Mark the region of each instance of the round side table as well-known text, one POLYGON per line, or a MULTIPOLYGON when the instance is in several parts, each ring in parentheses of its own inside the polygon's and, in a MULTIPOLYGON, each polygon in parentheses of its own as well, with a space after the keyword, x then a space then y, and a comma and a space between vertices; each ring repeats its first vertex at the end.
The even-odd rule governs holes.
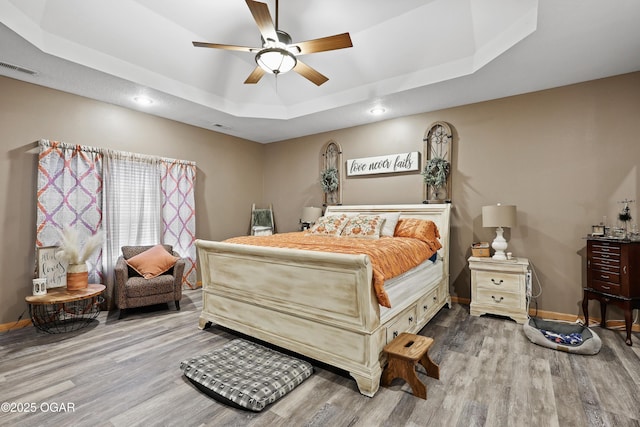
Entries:
POLYGON ((100 304, 103 300, 101 296, 106 287, 101 284, 89 284, 87 288, 78 290, 67 290, 66 287, 48 289, 46 295, 35 295, 24 297, 29 306, 29 312, 33 325, 40 330, 49 333, 61 333, 73 331, 88 326, 98 315, 100 311, 100 304))

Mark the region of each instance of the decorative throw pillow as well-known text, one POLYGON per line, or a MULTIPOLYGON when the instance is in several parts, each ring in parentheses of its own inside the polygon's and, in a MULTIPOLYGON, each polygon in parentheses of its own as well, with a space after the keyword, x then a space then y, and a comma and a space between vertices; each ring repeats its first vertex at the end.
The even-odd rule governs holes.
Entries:
POLYGON ((380 237, 380 232, 385 219, 378 215, 359 215, 349 219, 346 225, 342 231, 341 236, 346 237, 377 239, 380 237))
POLYGON ((393 237, 395 230, 397 224, 400 217, 400 212, 390 213, 379 214, 384 219, 384 223, 380 235, 385 236, 393 237))
POLYGON ((145 251, 126 260, 126 263, 131 267, 139 274, 146 279, 150 279, 158 276, 164 273, 174 266, 175 264, 180 258, 172 255, 161 245, 157 245, 145 251))
POLYGON ((437 242, 440 237, 438 229, 434 222, 428 220, 413 218, 403 218, 399 220, 395 230, 394 236, 399 237, 409 237, 418 239, 428 243, 433 242, 437 242))
POLYGON ((314 235, 339 236, 341 232, 347 223, 348 219, 346 215, 342 214, 340 215, 333 215, 320 217, 307 233, 307 234, 314 235))

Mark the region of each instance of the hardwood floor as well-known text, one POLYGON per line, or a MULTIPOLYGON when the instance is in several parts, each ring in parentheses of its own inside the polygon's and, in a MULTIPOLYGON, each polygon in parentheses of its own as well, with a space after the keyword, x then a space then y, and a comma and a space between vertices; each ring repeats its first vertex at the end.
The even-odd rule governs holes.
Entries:
POLYGON ((181 374, 179 364, 183 359, 208 351, 235 337, 231 332, 215 327, 202 331, 197 328, 202 292, 185 290, 180 313, 171 305, 129 313, 123 320, 117 320, 118 312, 101 313, 95 326, 67 334, 49 335, 28 327, 0 334, 0 402, 13 402, 36 410, 30 413, 0 412, 0 425, 29 426, 330 426, 640 426, 640 339, 633 333, 634 347, 625 346, 623 332, 593 328, 603 340, 603 348, 597 356, 572 355, 536 346, 527 340, 520 326, 510 320, 491 317, 470 317, 468 306, 454 304, 451 309, 444 308, 420 333, 435 339, 429 355, 440 365, 440 381, 429 377, 421 370, 418 377, 427 384, 428 401, 412 397, 410 387, 398 379, 388 388, 381 388, 373 399, 358 394, 355 382, 345 373, 313 362, 317 372, 292 392, 260 413, 255 413, 229 408, 199 392, 181 374))

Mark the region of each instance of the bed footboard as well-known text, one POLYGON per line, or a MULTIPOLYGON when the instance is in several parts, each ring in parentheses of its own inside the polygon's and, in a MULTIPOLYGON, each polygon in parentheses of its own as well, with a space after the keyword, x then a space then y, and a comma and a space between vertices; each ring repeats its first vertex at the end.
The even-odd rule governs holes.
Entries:
POLYGON ((203 308, 200 320, 200 327, 212 322, 349 371, 356 379, 362 393, 371 396, 375 393, 381 372, 378 349, 384 346, 384 334, 380 333, 379 307, 371 286, 372 272, 368 257, 364 255, 350 255, 263 247, 197 240, 196 244, 202 273, 203 291, 203 308))

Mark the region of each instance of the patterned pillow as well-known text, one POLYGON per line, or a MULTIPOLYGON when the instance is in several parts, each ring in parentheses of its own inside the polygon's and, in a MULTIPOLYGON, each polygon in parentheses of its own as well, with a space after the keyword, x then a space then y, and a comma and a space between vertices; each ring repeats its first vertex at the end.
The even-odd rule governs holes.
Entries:
POLYGON ((339 215, 332 215, 320 217, 307 233, 307 234, 314 235, 339 236, 348 221, 348 217, 343 214, 339 215))
POLYGON ((216 399, 236 407, 257 411, 261 411, 267 405, 286 395, 313 373, 312 364, 240 338, 231 341, 209 353, 182 361, 180 367, 184 374, 197 388, 216 399))
POLYGON ((380 215, 359 215, 354 217, 350 218, 348 222, 342 231, 341 236, 346 237, 366 238, 373 239, 379 239, 384 220, 380 215))
POLYGON ((413 218, 403 218, 399 220, 395 230, 394 236, 399 237, 409 237, 418 239, 428 243, 433 242, 437 242, 440 237, 438 229, 434 222, 428 220, 413 218))

